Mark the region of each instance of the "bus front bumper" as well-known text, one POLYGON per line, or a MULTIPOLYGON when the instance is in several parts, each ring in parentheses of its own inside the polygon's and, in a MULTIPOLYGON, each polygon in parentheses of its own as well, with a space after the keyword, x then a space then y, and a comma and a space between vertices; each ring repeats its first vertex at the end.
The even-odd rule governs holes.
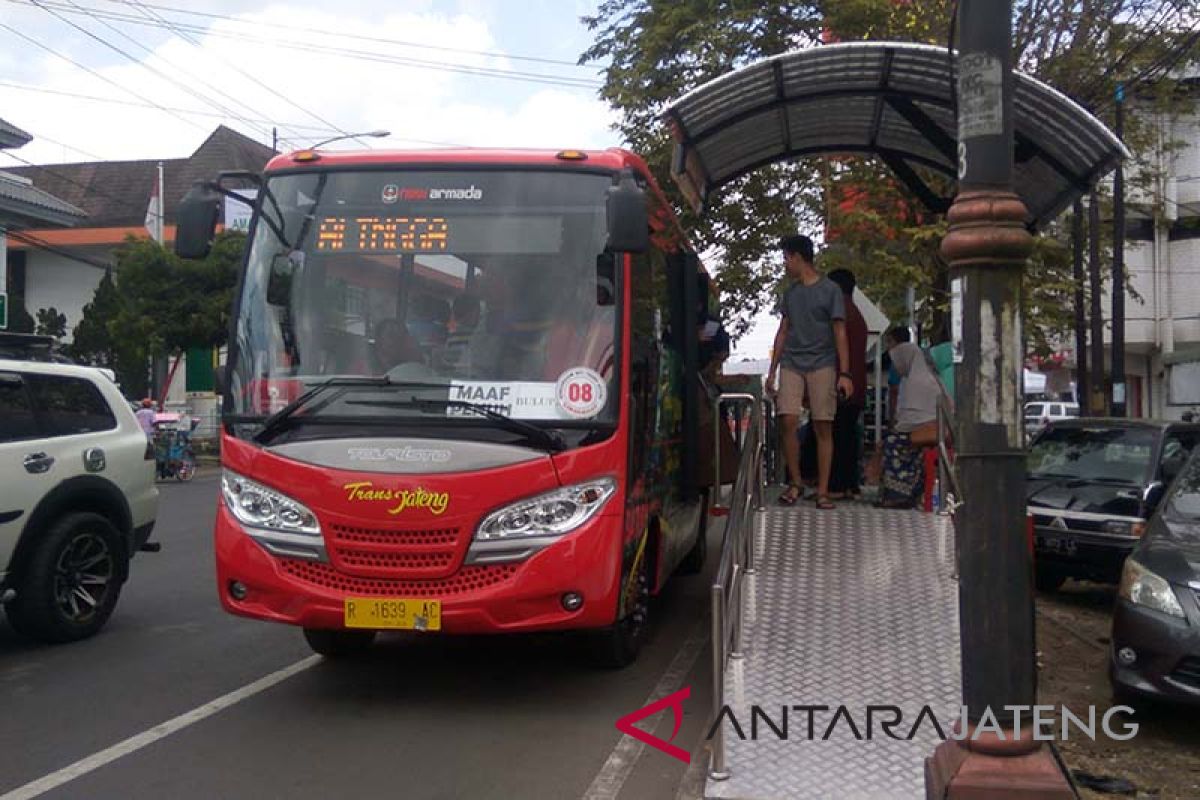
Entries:
POLYGON ((248 535, 220 503, 215 530, 218 589, 223 607, 232 614, 310 628, 342 629, 346 598, 410 599, 435 600, 441 603, 441 633, 458 634, 547 631, 596 628, 611 624, 616 616, 621 517, 599 516, 525 560, 513 563, 464 565, 446 578, 423 580, 393 580, 359 577, 337 570, 331 562, 274 556, 248 535), (583 595, 583 605, 572 612, 564 608, 563 596, 568 593, 583 595))

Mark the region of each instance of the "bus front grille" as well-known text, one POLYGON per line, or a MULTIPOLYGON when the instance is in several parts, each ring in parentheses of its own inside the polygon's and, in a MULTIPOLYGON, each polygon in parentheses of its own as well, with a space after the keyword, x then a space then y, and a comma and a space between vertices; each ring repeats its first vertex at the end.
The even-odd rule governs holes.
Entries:
POLYGON ((331 561, 339 572, 365 578, 400 579, 432 579, 449 577, 460 563, 460 528, 418 529, 363 528, 334 523, 330 525, 327 543, 331 561))
POLYGON ((345 593, 372 596, 413 597, 441 597, 461 595, 494 586, 512 578, 519 566, 512 564, 464 567, 448 578, 425 580, 396 580, 365 578, 346 574, 326 564, 292 559, 280 559, 280 565, 289 575, 312 584, 345 593))

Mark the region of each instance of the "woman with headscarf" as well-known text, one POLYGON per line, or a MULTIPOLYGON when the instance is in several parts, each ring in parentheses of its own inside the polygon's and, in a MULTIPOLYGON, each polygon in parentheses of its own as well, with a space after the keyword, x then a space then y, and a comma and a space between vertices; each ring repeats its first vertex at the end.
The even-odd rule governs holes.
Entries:
POLYGON ((885 437, 883 444, 883 472, 880 505, 889 508, 915 508, 924 486, 924 469, 921 446, 913 445, 913 433, 936 423, 938 401, 943 392, 942 386, 919 347, 911 342, 903 342, 895 345, 889 352, 892 363, 900 378, 895 424, 885 437))

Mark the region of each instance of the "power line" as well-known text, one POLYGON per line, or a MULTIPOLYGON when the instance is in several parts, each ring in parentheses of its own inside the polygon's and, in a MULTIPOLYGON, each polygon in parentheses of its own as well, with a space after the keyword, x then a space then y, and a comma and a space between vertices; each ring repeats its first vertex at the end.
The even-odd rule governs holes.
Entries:
MULTIPOLYGON (((344 33, 282 23, 262 23, 230 16, 152 4, 142 2, 137 4, 143 7, 172 13, 235 23, 248 26, 291 30, 347 39, 436 51, 476 55, 577 68, 587 68, 577 62, 536 56, 520 55, 451 47, 386 38, 344 33)), ((133 6, 132 0, 110 0, 108 1, 133 6)))
MULTIPOLYGON (((90 193, 112 200, 126 207, 149 215, 149 211, 123 198, 98 189, 91 185, 83 183, 44 165, 40 165, 27 160, 22 157, 10 152, 6 152, 3 154, 28 166, 40 170, 53 177, 83 189, 90 193)), ((161 212, 156 217, 165 218, 161 212)))
POLYGON ((17 30, 4 22, 0 22, 0 27, 41 49, 83 70, 105 82, 149 104, 194 127, 203 129, 194 122, 183 117, 173 112, 132 90, 122 86, 94 69, 78 62, 17 30))
MULTIPOLYGON (((0 81, 0 87, 32 92, 73 98, 125 106, 160 110, 164 108, 182 114, 226 119, 228 115, 209 111, 169 106, 159 106, 151 102, 140 102, 47 88, 0 81)), ((250 121, 283 127, 298 131, 311 131, 319 134, 337 132, 334 128, 289 122, 285 123, 263 118, 246 118, 250 121)))
MULTIPOLYGON (((254 113, 253 107, 228 93, 212 85, 175 64, 117 27, 87 12, 92 17, 99 23, 152 56, 160 60, 171 69, 206 88, 218 98, 224 98, 254 113)), ((147 62, 133 58, 118 50, 132 60, 212 107, 236 119, 254 127, 253 121, 242 113, 220 102, 214 100, 188 85, 151 67, 147 62)), ((272 136, 272 131, 268 128, 261 128, 264 136, 272 136)), ((85 10, 73 0, 68 0, 73 7, 85 10)), ((47 8, 47 13, 54 13, 47 8)), ((69 24, 74 24, 64 19, 69 24)), ((54 14, 62 19, 60 15, 54 14)))
MULTIPOLYGON (((295 102, 288 97, 222 56, 218 53, 213 53, 217 58, 238 73, 268 92, 309 116, 332 128, 343 135, 350 136, 349 132, 343 129, 316 113, 295 102)), ((170 22, 164 19, 153 11, 145 9, 146 14, 153 16, 163 22, 174 32, 198 50, 203 51, 203 47, 197 41, 187 34, 179 30, 170 22)), ((363 144, 367 149, 372 149, 369 143, 359 137, 350 137, 363 144)))
MULTIPOLYGON (((35 140, 43 140, 88 157, 98 161, 104 161, 105 159, 91 152, 68 144, 36 132, 27 128, 26 132, 30 134, 35 140)), ((0 155, 10 155, 7 151, 0 151, 0 155)))
MULTIPOLYGON (((489 67, 478 67, 462 64, 449 64, 414 58, 328 45, 323 45, 284 39, 268 38, 225 31, 219 31, 171 21, 156 15, 161 24, 123 14, 93 9, 98 15, 131 23, 172 30, 182 35, 184 31, 195 34, 311 53, 321 54, 374 63, 380 63, 483 77, 499 78, 571 88, 592 90, 600 88, 602 83, 598 80, 542 73, 533 73, 489 67)), ((60 4, 51 4, 70 13, 80 13, 60 4)), ((7 0, 24 6, 32 0, 7 0)))

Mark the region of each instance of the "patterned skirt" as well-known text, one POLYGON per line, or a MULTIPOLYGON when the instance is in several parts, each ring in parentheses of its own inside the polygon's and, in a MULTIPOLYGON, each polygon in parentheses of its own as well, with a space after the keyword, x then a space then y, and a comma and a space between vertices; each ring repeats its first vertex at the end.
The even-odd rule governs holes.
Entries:
POLYGON ((908 434, 891 431, 884 437, 883 452, 882 500, 896 502, 919 502, 924 486, 924 465, 921 450, 912 446, 908 434))

